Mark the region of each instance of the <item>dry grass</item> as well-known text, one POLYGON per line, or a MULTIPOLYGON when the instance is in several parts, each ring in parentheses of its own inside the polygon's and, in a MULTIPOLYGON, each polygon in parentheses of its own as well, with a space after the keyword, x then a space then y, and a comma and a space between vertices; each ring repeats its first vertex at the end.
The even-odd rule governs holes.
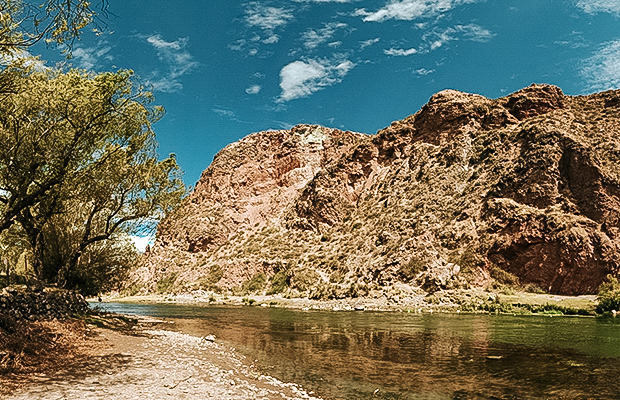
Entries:
POLYGON ((9 393, 31 381, 33 376, 55 373, 60 370, 82 363, 93 354, 99 348, 100 343, 94 339, 94 334, 88 325, 128 332, 137 321, 111 314, 98 316, 93 315, 84 319, 74 319, 46 321, 17 321, 6 315, 0 313, 0 397, 9 393))
POLYGON ((0 395, 7 394, 21 385, 23 378, 36 374, 48 373, 59 369, 84 357, 88 333, 88 329, 84 321, 80 320, 52 321, 38 321, 34 322, 22 321, 17 321, 5 315, 0 315, 0 395))

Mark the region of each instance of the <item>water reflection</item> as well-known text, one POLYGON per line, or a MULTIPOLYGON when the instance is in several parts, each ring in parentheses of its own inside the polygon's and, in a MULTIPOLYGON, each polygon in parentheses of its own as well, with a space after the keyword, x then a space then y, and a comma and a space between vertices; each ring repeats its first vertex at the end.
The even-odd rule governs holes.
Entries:
POLYGON ((214 334, 255 360, 264 371, 282 380, 296 382, 328 399, 454 399, 591 398, 620 398, 620 325, 617 320, 602 320, 591 318, 563 318, 474 315, 423 315, 399 313, 305 312, 269 308, 247 307, 240 308, 159 306, 134 311, 161 317, 176 317, 176 329, 195 334, 214 334))

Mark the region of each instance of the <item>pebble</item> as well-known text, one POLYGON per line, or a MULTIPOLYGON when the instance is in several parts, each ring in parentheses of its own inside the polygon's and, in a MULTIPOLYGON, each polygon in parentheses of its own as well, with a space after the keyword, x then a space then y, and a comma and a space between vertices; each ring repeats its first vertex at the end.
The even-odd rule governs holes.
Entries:
POLYGON ((244 357, 221 344, 208 341, 201 337, 170 331, 144 329, 145 336, 129 339, 118 333, 109 333, 107 340, 115 343, 115 348, 110 349, 111 354, 122 354, 121 358, 115 362, 105 358, 97 357, 92 360, 92 365, 83 366, 88 372, 58 371, 57 376, 46 381, 34 381, 10 395, 4 400, 44 400, 53 399, 76 400, 130 400, 137 399, 152 400, 166 398, 180 398, 189 400, 216 399, 238 400, 255 399, 269 399, 287 400, 300 399, 321 400, 295 385, 282 382, 272 377, 257 374, 250 365, 243 361, 244 357), (118 348, 119 339, 123 343, 133 340, 130 348, 118 348))

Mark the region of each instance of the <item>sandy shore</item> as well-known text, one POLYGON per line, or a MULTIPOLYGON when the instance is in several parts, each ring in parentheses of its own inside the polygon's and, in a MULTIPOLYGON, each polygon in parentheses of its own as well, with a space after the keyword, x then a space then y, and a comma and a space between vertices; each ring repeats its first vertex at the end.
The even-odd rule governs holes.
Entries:
POLYGON ((89 353, 78 363, 59 370, 22 377, 19 388, 2 398, 9 400, 26 399, 65 400, 74 399, 78 400, 165 399, 318 399, 295 384, 282 382, 272 377, 260 374, 244 356, 218 342, 216 337, 199 337, 165 330, 154 320, 145 318, 133 334, 125 334, 112 330, 93 327, 85 351, 89 353))

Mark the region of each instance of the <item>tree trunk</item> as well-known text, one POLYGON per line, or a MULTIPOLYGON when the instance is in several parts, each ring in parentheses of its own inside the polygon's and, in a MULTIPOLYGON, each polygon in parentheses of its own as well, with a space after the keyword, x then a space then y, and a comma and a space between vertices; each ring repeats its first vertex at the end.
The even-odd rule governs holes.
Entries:
POLYGON ((52 213, 51 209, 47 212, 39 216, 40 220, 35 219, 29 209, 24 211, 18 216, 18 220, 25 232, 33 253, 33 261, 32 266, 36 279, 41 281, 45 281, 43 274, 44 252, 45 248, 44 237, 42 228, 46 224, 52 213))
POLYGON ((58 272, 57 284, 59 288, 66 288, 67 283, 67 279, 70 273, 77 271, 77 265, 81 256, 82 252, 78 251, 72 255, 67 262, 65 262, 58 272))

